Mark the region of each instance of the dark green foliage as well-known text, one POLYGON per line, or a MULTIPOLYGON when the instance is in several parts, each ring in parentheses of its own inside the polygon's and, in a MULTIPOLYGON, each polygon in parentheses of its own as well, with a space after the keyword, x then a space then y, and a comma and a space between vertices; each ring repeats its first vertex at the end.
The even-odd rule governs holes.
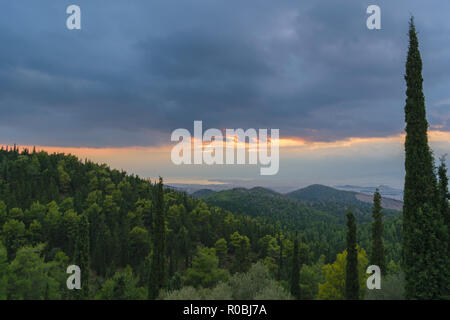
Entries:
POLYGON ((362 204, 356 197, 356 192, 339 190, 327 186, 315 184, 289 193, 288 192, 287 196, 297 199, 310 201, 321 202, 325 201, 330 202, 342 203, 355 205, 362 204))
POLYGON ((138 227, 134 227, 130 232, 129 237, 129 256, 128 260, 133 268, 136 270, 143 262, 146 256, 148 255, 150 247, 148 231, 142 228, 138 227))
POLYGON ((405 166, 406 172, 404 194, 404 214, 409 219, 409 214, 413 215, 424 203, 436 203, 437 198, 436 187, 436 179, 433 169, 433 157, 429 147, 427 135, 428 123, 426 119, 425 104, 423 91, 422 62, 418 46, 418 41, 413 19, 411 18, 409 34, 410 39, 405 78, 407 86, 406 94, 405 115, 406 126, 405 155, 405 166))
POLYGON ((299 250, 298 239, 297 236, 294 240, 293 256, 292 261, 292 265, 291 284, 290 291, 293 297, 300 299, 300 282, 299 278, 300 268, 299 263, 300 265, 299 256, 299 250))
POLYGON ((12 219, 6 222, 3 226, 3 232, 4 242, 6 247, 8 259, 13 261, 15 254, 18 249, 26 244, 25 231, 26 233, 24 222, 12 219))
POLYGON ((89 224, 88 219, 83 214, 79 219, 77 237, 76 241, 75 252, 73 262, 80 267, 81 273, 81 289, 76 291, 76 297, 80 299, 88 299, 89 297, 90 268, 90 254, 89 243, 89 224))
POLYGON ((8 291, 7 289, 8 285, 8 280, 10 276, 9 273, 9 267, 6 250, 0 241, 0 300, 6 300, 8 291))
MULTIPOLYGON (((447 174, 447 168, 445 162, 445 157, 440 158, 441 162, 438 170, 439 182, 440 213, 442 218, 445 223, 445 226, 447 230, 447 267, 450 263, 450 205, 449 201, 450 195, 448 188, 449 180, 447 174)), ((446 278, 447 284, 446 286, 443 286, 442 298, 450 299, 450 274, 447 274, 446 278)))
POLYGON ((373 290, 366 290, 364 298, 366 300, 405 300, 404 293, 404 275, 401 273, 392 273, 385 277, 382 277, 381 283, 382 283, 381 289, 373 290))
POLYGON ((383 227, 381 207, 381 196, 377 188, 374 196, 374 200, 373 211, 372 215, 374 219, 372 226, 372 250, 370 260, 370 264, 379 266, 383 275, 385 275, 387 270, 386 267, 386 260, 384 252, 383 240, 382 236, 383 232, 383 227))
POLYGON ((216 253, 219 259, 219 266, 222 267, 225 265, 225 261, 228 251, 227 243, 225 239, 224 238, 220 238, 222 239, 217 240, 214 246, 216 251, 216 253))
POLYGON ((155 216, 153 234, 153 246, 152 261, 150 270, 149 285, 148 298, 153 299, 157 298, 160 290, 164 287, 166 274, 165 273, 165 204, 162 178, 160 178, 156 191, 155 204, 155 216))
MULTIPOLYGON (((438 170, 439 182, 439 200, 440 211, 443 218, 449 234, 450 234, 450 211, 449 202, 450 194, 448 189, 448 185, 449 181, 447 174, 447 169, 445 161, 445 157, 442 157, 440 165, 438 170)), ((448 238, 449 244, 450 249, 450 235, 448 238)))
POLYGON ((427 135, 428 123, 426 119, 425 102, 423 91, 422 63, 417 35, 413 19, 411 17, 409 32, 409 49, 407 58, 405 79, 407 84, 405 111, 406 130, 405 151, 405 172, 403 223, 403 267, 405 275, 405 296, 409 299, 436 299, 444 296, 447 289, 448 268, 447 233, 444 221, 439 210, 439 194, 437 186, 437 181, 434 171, 434 161, 432 153, 429 147, 427 135))
POLYGON ((101 289, 96 298, 102 300, 142 300, 146 299, 146 290, 142 287, 138 286, 139 279, 136 278, 133 274, 131 267, 127 266, 123 271, 117 271, 112 278, 107 280, 103 285, 101 289))
POLYGON ((281 238, 281 236, 279 233, 278 240, 279 245, 278 260, 278 269, 277 280, 281 280, 282 279, 281 274, 283 270, 283 242, 281 238))
POLYGON ((314 299, 318 296, 319 286, 318 288, 319 283, 323 283, 325 280, 325 275, 323 272, 324 262, 325 260, 323 255, 317 262, 311 265, 303 264, 300 271, 300 282, 301 298, 303 299, 310 300, 314 299))
POLYGON ((1 199, 0 201, 0 225, 2 225, 6 222, 8 218, 8 214, 6 205, 1 199))
MULTIPOLYGON (((313 255, 313 260, 318 260, 321 255, 325 256, 326 263, 333 262, 337 254, 345 250, 345 215, 348 209, 347 197, 351 197, 352 206, 357 220, 361 225, 361 245, 369 248, 371 241, 371 205, 357 200, 354 193, 316 185, 300 190, 309 190, 307 194, 316 199, 320 199, 320 202, 309 200, 302 200, 259 187, 250 189, 239 188, 211 193, 203 197, 204 201, 211 205, 222 207, 235 213, 259 218, 293 232, 300 232, 313 255), (318 195, 322 190, 326 191, 324 196, 318 195)), ((401 236, 401 213, 393 210, 383 210, 386 228, 385 237, 387 258, 399 261, 401 254, 400 242, 401 236)), ((250 239, 251 243, 255 243, 254 239, 250 239)))
POLYGON ((250 242, 248 237, 240 234, 237 231, 230 236, 230 243, 233 248, 233 252, 235 256, 235 258, 231 267, 231 272, 246 272, 250 266, 251 261, 249 256, 250 252, 250 242))
POLYGON ((215 192, 215 191, 208 189, 201 189, 196 191, 189 195, 194 198, 204 198, 204 197, 209 195, 215 192))
MULTIPOLYGON (((181 285, 187 269, 191 268, 197 246, 217 247, 222 268, 235 271, 247 270, 251 262, 255 262, 260 251, 259 240, 268 234, 273 237, 280 234, 280 229, 266 222, 245 216, 236 216, 222 208, 208 207, 203 201, 187 197, 184 193, 162 188, 162 182, 157 184, 90 162, 82 162, 71 156, 41 152, 33 154, 10 151, 0 150, 0 242, 5 247, 3 256, 8 266, 15 258, 17 251, 24 247, 46 243, 42 250, 42 255, 46 261, 56 261, 61 254, 67 257, 62 273, 57 276, 62 288, 59 297, 65 299, 77 296, 65 287, 65 269, 70 264, 77 264, 82 268, 82 281, 89 281, 85 273, 90 272, 89 298, 99 297, 98 292, 118 271, 130 265, 140 288, 149 288, 151 271, 164 275, 156 277, 160 286, 167 286, 161 281, 168 275, 170 280, 167 284, 177 288, 181 285), (19 165, 28 169, 24 171, 8 169, 19 165), (61 179, 62 170, 69 176, 61 179), (60 187, 60 184, 70 180, 69 184, 60 187)), ((109 298, 115 295, 109 291, 104 297, 109 298)), ((119 282, 117 294, 122 287, 119 282)), ((85 282, 82 287, 89 285, 85 282)), ((288 237, 282 234, 283 239, 288 237)))
POLYGON ((186 269, 185 284, 195 287, 199 287, 200 286, 205 288, 213 286, 220 282, 223 282, 227 280, 228 274, 226 270, 219 268, 219 260, 217 256, 214 248, 205 248, 197 247, 197 253, 193 260, 192 264, 192 268, 186 269))
POLYGON ((350 210, 347 215, 347 249, 345 281, 345 289, 346 299, 351 300, 359 300, 359 292, 360 290, 359 286, 358 263, 358 256, 356 238, 356 222, 353 214, 350 210))
MULTIPOLYGON (((89 277, 82 276, 83 282, 90 279, 88 298, 115 299, 141 299, 147 296, 152 271, 157 271, 154 252, 163 252, 162 267, 163 280, 162 289, 181 289, 189 269, 195 269, 196 247, 215 248, 221 269, 225 270, 232 275, 248 271, 251 264, 261 260, 271 276, 281 280, 285 288, 289 288, 292 272, 294 231, 300 230, 298 252, 299 265, 304 267, 305 278, 299 281, 307 293, 306 298, 314 298, 322 274, 311 275, 310 269, 320 272, 317 253, 329 256, 345 247, 345 226, 340 209, 336 212, 331 206, 320 204, 327 213, 315 208, 316 203, 304 203, 256 187, 247 198, 247 192, 235 202, 238 215, 223 208, 208 205, 202 200, 189 197, 182 193, 131 175, 67 155, 41 152, 33 154, 10 150, 0 150, 0 249, 0 289, 7 283, 6 297, 15 299, 32 298, 66 299, 77 298, 75 291, 67 290, 66 281, 68 276, 65 272, 69 264, 88 265, 89 277), (31 261, 29 268, 37 270, 36 292, 25 295, 25 289, 33 283, 21 282, 19 262, 31 261), (39 258, 32 254, 35 247, 41 244, 39 258), (10 170, 14 167, 28 168, 24 170, 10 170), (16 255, 22 249, 21 256, 16 261, 16 255), (48 276, 42 275, 42 271, 48 270, 48 276), (164 243, 158 242, 163 237, 164 243), (254 210, 258 203, 262 204, 254 210)), ((256 295, 262 298, 287 296, 272 278, 268 287, 256 295)), ((387 238, 398 239, 398 219, 386 219, 387 238)), ((370 228, 367 212, 358 217, 366 221, 361 237, 365 243, 370 244, 370 228)), ((219 283, 214 289, 214 296, 222 297, 224 286, 219 283)), ((387 241, 394 249, 388 252, 395 252, 398 243, 387 241)))
POLYGON ((446 285, 448 277, 448 268, 446 252, 446 239, 443 241, 446 230, 445 226, 439 220, 440 213, 432 206, 425 204, 423 208, 419 208, 417 218, 415 221, 416 227, 412 230, 410 243, 411 247, 416 249, 413 256, 417 261, 413 264, 404 269, 410 273, 410 277, 406 280, 405 291, 407 298, 422 299, 426 300, 431 299, 439 299, 445 297, 446 285))
POLYGON ((46 263, 42 257, 43 245, 35 247, 23 247, 18 250, 14 259, 9 266, 9 270, 7 292, 7 298, 12 300, 23 299, 31 299, 35 300, 50 299, 60 299, 62 290, 54 275, 49 272, 53 266, 52 263, 46 263))

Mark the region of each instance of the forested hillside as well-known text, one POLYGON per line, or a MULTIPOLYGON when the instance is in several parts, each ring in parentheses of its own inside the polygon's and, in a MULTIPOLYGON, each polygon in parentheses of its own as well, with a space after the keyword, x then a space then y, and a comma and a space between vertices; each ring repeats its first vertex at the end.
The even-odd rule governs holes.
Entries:
MULTIPOLYGON (((327 186, 315 184, 286 194, 289 197, 301 200, 332 203, 338 204, 351 205, 360 208, 370 208, 373 203, 373 194, 375 191, 370 194, 372 195, 351 191, 341 190, 327 186)), ((402 210, 403 202, 401 201, 382 196, 382 200, 383 208, 400 211, 402 210)))
MULTIPOLYGON (((73 156, 40 152, 19 151, 14 149, 0 151, 0 226, 1 234, 0 265, 9 264, 9 275, 0 273, 0 278, 6 279, 0 287, 0 293, 6 298, 67 298, 70 292, 66 287, 65 272, 68 263, 79 264, 77 252, 86 240, 79 238, 83 217, 89 221, 88 240, 91 288, 88 297, 111 298, 111 283, 122 277, 129 277, 136 280, 126 283, 136 285, 135 297, 146 295, 150 260, 153 244, 151 240, 154 226, 156 186, 148 181, 87 161, 82 162, 73 156), (37 270, 42 278, 27 277, 26 266, 37 270)), ((244 216, 236 216, 224 209, 208 207, 203 201, 190 198, 185 195, 165 188, 164 197, 167 288, 179 288, 186 272, 192 265, 198 252, 197 247, 211 247, 224 245, 223 252, 216 251, 225 272, 246 271, 251 263, 266 255, 267 246, 263 239, 277 237, 286 243, 284 253, 285 259, 289 259, 289 235, 281 235, 275 226, 244 216)), ((198 284, 188 277, 187 283, 198 284)))
MULTIPOLYGON (((308 299, 318 298, 319 284, 325 281, 325 264, 333 261, 345 247, 345 227, 340 211, 322 210, 262 188, 233 190, 229 192, 209 194, 223 200, 209 204, 169 188, 162 188, 162 183, 153 183, 132 175, 68 155, 14 149, 0 149, 0 297, 10 299, 106 299, 187 298, 191 297, 252 299, 257 298, 288 299, 292 268, 294 264, 294 239, 300 239, 300 245, 296 247, 300 273, 301 298, 308 299), (83 290, 69 291, 66 286, 66 269, 71 263, 82 267, 83 290), (242 286, 250 281, 262 284, 251 292, 242 286), (155 273, 160 280, 155 289, 155 273)), ((399 219, 390 219, 386 229, 388 258, 396 261, 398 254, 397 250, 399 219)), ((363 248, 369 249, 369 224, 362 226, 359 237, 363 248)))
POLYGON ((293 191, 287 194, 287 196, 297 199, 321 202, 323 201, 361 205, 360 201, 357 201, 357 198, 355 196, 356 192, 339 190, 327 186, 315 184, 298 190, 293 191))
MULTIPOLYGON (((201 192, 205 195, 195 194, 209 204, 221 207, 238 214, 262 218, 269 222, 279 226, 285 230, 301 232, 309 246, 315 260, 324 255, 327 262, 332 262, 345 247, 346 228, 345 224, 346 220, 345 214, 349 209, 353 211, 360 226, 358 237, 361 244, 364 248, 370 248, 370 224, 372 220, 371 211, 371 206, 356 199, 352 192, 342 191, 323 186, 302 189, 302 200, 298 200, 300 191, 285 195, 260 187, 249 189, 239 188, 211 193, 201 192), (324 195, 319 195, 320 191, 324 191, 324 195)), ((401 254, 401 212, 392 210, 383 210, 385 227, 384 234, 387 258, 398 262, 401 254)))

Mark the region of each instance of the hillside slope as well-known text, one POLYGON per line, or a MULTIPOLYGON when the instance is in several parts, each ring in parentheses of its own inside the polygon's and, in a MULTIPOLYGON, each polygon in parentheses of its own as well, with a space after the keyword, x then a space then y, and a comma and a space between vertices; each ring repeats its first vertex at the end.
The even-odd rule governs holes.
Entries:
MULTIPOLYGON (((350 191, 340 190, 323 185, 315 184, 286 194, 286 196, 300 200, 303 200, 319 202, 327 202, 344 203, 359 206, 372 206, 373 196, 366 194, 350 191)), ((403 206, 403 202, 398 200, 386 197, 382 197, 382 207, 386 209, 396 210, 401 211, 403 206)))
MULTIPOLYGON (((372 218, 370 204, 364 203, 356 199, 351 199, 350 204, 343 201, 328 201, 323 196, 322 201, 301 200, 260 187, 250 189, 238 188, 210 193, 201 198, 209 205, 220 207, 238 214, 264 219, 268 222, 287 230, 301 232, 306 241, 311 244, 311 250, 317 255, 323 254, 334 257, 338 252, 344 250, 346 226, 346 219, 345 214, 351 207, 360 225, 359 236, 362 244, 367 244, 366 249, 369 243, 372 218)), ((397 244, 399 240, 399 223, 401 216, 400 211, 384 210, 385 218, 385 237, 387 244, 388 256, 398 257, 399 253, 397 244)), ((309 199, 320 199, 314 195, 309 199)), ((337 195, 333 191, 331 195, 337 195)), ((334 200, 339 200, 335 196, 334 200)))
MULTIPOLYGON (((351 207, 360 222, 367 222, 371 220, 371 196, 360 194, 353 192, 338 190, 330 187, 319 185, 313 185, 287 194, 281 194, 269 189, 259 187, 255 187, 251 189, 237 188, 216 192, 209 190, 203 190, 195 195, 209 204, 218 206, 237 213, 253 216, 276 218, 285 216, 284 210, 289 210, 296 215, 297 220, 309 219, 317 221, 324 220, 332 222, 345 222, 345 214, 351 207)), ((384 211, 385 215, 390 217, 399 215, 399 213, 389 208, 401 208, 401 202, 391 199, 384 199, 383 203, 389 205, 384 211)))

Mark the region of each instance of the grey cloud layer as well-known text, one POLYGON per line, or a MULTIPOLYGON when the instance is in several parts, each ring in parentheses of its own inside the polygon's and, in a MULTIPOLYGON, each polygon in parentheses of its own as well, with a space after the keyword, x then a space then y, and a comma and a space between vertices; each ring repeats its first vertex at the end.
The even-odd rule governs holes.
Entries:
POLYGON ((169 142, 170 132, 179 127, 192 129, 193 120, 204 120, 204 126, 222 128, 280 128, 282 135, 328 141, 353 136, 383 136, 401 132, 403 128, 404 85, 403 73, 407 44, 407 22, 411 12, 416 16, 425 68, 424 74, 430 121, 450 131, 448 105, 442 103, 450 98, 447 87, 450 56, 449 34, 450 24, 445 14, 450 5, 442 1, 377 1, 382 9, 382 31, 370 31, 365 28, 365 8, 370 4, 363 1, 215 1, 209 0, 175 1, 77 1, 82 10, 82 31, 65 30, 65 9, 72 1, 29 0, 4 3, 0 12, 0 40, 3 44, 0 54, 0 126, 1 142, 27 144, 83 146, 99 147, 106 146, 151 145, 169 142))

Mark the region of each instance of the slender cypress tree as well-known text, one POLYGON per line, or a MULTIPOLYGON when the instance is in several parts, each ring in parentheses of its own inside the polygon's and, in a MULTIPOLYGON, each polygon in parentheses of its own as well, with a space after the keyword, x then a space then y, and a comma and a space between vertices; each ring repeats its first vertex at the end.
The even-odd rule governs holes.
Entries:
POLYGON ((300 299, 300 295, 299 276, 300 269, 299 262, 299 248, 298 239, 296 235, 294 242, 293 254, 292 265, 291 284, 291 288, 290 289, 291 293, 296 299, 300 299))
POLYGON ((348 229, 347 234, 347 251, 346 270, 345 285, 346 299, 351 300, 359 300, 359 284, 358 269, 356 235, 356 222, 353 214, 350 210, 347 214, 347 225, 348 229))
MULTIPOLYGON (((445 224, 447 231, 446 235, 447 237, 447 265, 450 265, 450 211, 449 202, 450 194, 448 189, 448 185, 449 181, 447 174, 447 168, 445 162, 445 156, 440 159, 441 162, 438 170, 439 180, 439 187, 440 207, 440 211, 441 217, 445 224)), ((443 292, 441 298, 450 299, 450 274, 447 274, 447 285, 443 287, 444 291, 443 292)))
POLYGON ((283 266, 283 254, 282 256, 283 245, 281 237, 281 234, 278 235, 279 249, 279 256, 278 261, 279 263, 277 276, 277 280, 281 281, 281 277, 283 266))
POLYGON ((165 263, 164 259, 165 253, 165 213, 164 215, 165 207, 164 200, 163 181, 160 176, 159 182, 156 187, 154 226, 153 231, 153 251, 151 263, 148 292, 148 299, 156 299, 159 293, 160 289, 164 287, 165 281, 165 263))
POLYGON ((383 275, 387 274, 386 273, 386 262, 383 243, 382 235, 383 231, 382 212, 381 200, 381 196, 378 189, 377 189, 374 195, 372 215, 374 219, 372 226, 372 248, 370 264, 379 266, 383 275))
MULTIPOLYGON (((448 189, 448 185, 449 181, 447 174, 447 169, 445 161, 445 157, 440 158, 440 165, 438 170, 439 180, 439 190, 440 204, 440 208, 441 214, 445 222, 448 231, 450 234, 450 217, 449 198, 450 194, 448 189)), ((450 242, 450 237, 448 239, 450 242)))
POLYGON ((405 296, 409 299, 435 299, 442 296, 443 286, 445 286, 448 273, 446 264, 447 248, 447 241, 443 229, 444 225, 439 212, 439 202, 437 181, 434 170, 434 159, 428 144, 427 132, 428 124, 426 119, 425 102, 423 91, 422 62, 419 50, 419 44, 413 18, 411 18, 409 30, 409 49, 407 58, 405 79, 407 85, 405 111, 406 130, 405 151, 405 174, 403 220, 403 267, 405 274, 405 296))
POLYGON ((407 220, 425 203, 433 203, 436 199, 436 180, 433 169, 434 167, 432 154, 428 144, 427 133, 428 123, 426 119, 425 102, 424 102, 422 70, 422 62, 418 46, 418 40, 413 18, 411 17, 409 33, 410 40, 407 60, 406 65, 406 73, 405 78, 407 86, 406 95, 407 95, 405 109, 406 132, 405 149, 405 167, 406 171, 405 180, 404 201, 405 203, 404 210, 407 220))
POLYGON ((90 269, 90 260, 89 237, 89 223, 87 218, 85 215, 81 215, 79 223, 74 255, 74 263, 79 266, 81 273, 81 290, 76 290, 75 295, 77 299, 89 299, 89 291, 90 269))

